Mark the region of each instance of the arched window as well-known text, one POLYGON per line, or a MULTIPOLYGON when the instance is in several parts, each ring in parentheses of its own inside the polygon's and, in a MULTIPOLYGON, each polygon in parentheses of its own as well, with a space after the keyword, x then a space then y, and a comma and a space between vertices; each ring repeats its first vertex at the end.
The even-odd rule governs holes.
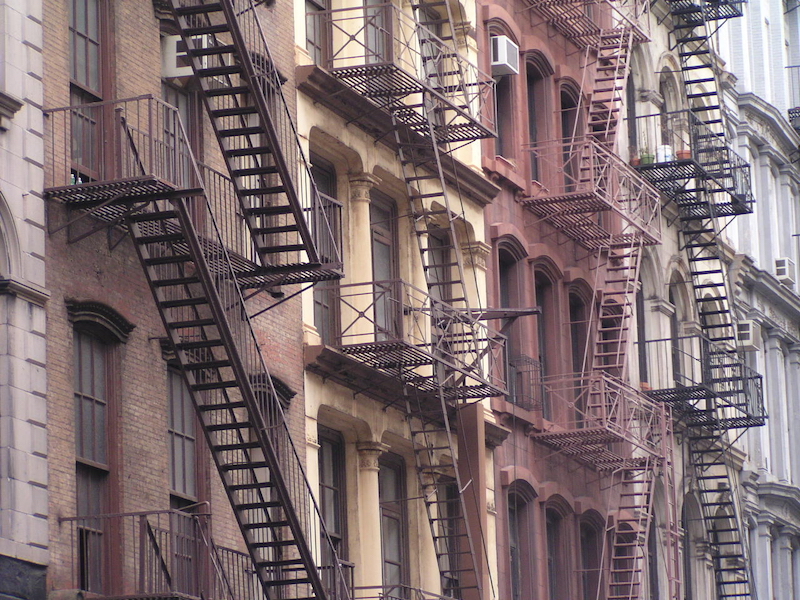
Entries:
MULTIPOLYGON (((494 117, 497 136, 495 143, 495 154, 507 158, 515 158, 516 150, 515 137, 514 114, 515 106, 514 98, 515 88, 515 74, 510 74, 494 75, 495 87, 495 104, 494 117)), ((490 23, 488 28, 490 39, 489 45, 491 48, 491 37, 499 35, 511 35, 501 23, 490 23)))
POLYGON ((77 515, 82 518, 77 525, 79 556, 80 589, 93 592, 107 593, 112 577, 107 571, 105 557, 113 546, 108 537, 103 516, 116 511, 116 500, 110 492, 110 482, 115 473, 115 429, 118 400, 119 355, 117 351, 119 344, 125 342, 134 326, 114 310, 100 303, 67 301, 68 318, 73 322, 75 434, 76 487, 77 515))
POLYGON ((581 581, 582 595, 583 600, 597 600, 599 596, 599 588, 601 584, 602 528, 598 526, 597 519, 585 518, 581 520, 579 533, 580 537, 581 581))
POLYGON ((565 529, 565 520, 561 512, 553 508, 547 508, 545 514, 546 543, 547 555, 547 570, 548 600, 569 600, 569 576, 564 576, 570 572, 567 563, 567 550, 569 546, 567 542, 567 533, 565 529))
MULTIPOLYGON (((534 278, 535 300, 541 311, 536 318, 537 328, 537 339, 538 359, 543 377, 554 373, 556 368, 556 355, 551 345, 555 337, 553 329, 558 321, 555 309, 554 287, 550 278, 544 272, 536 270, 534 278)), ((554 415, 549 397, 545 396, 542 400, 542 408, 543 418, 551 420, 554 415)))
POLYGON ((579 159, 580 153, 574 144, 574 138, 583 133, 580 122, 579 105, 579 93, 570 86, 562 86, 560 93, 560 134, 563 141, 563 167, 565 191, 570 192, 574 190, 579 176, 579 159))
MULTIPOLYGON (((553 75, 553 69, 541 53, 537 52, 528 56, 526 60, 526 81, 527 103, 528 133, 528 143, 532 145, 548 139, 547 122, 548 107, 547 96, 547 78, 553 75)), ((536 152, 530 152, 530 180, 540 180, 540 167, 536 152)))
POLYGON ((637 352, 639 375, 639 382, 648 382, 649 380, 647 356, 648 358, 646 340, 647 342, 646 325, 646 313, 643 283, 640 276, 639 281, 638 290, 635 297, 636 323, 637 333, 637 352))
POLYGON ((511 600, 521 600, 532 597, 534 590, 534 566, 535 562, 532 519, 533 495, 523 486, 513 484, 508 494, 508 532, 509 554, 509 570, 511 593, 511 600))

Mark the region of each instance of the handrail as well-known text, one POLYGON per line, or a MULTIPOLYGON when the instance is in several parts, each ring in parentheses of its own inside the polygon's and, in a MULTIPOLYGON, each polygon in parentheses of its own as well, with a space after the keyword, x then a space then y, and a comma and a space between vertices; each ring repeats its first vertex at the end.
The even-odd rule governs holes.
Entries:
POLYGON ((353 77, 358 90, 370 96, 378 103, 402 102, 397 94, 387 95, 385 90, 370 88, 368 70, 384 72, 391 67, 409 79, 396 82, 404 96, 419 93, 423 86, 452 110, 462 114, 461 120, 471 120, 492 127, 493 116, 490 103, 494 90, 494 80, 464 56, 448 41, 444 40, 418 22, 415 17, 389 2, 354 7, 340 8, 308 12, 306 16, 312 30, 319 32, 324 46, 321 55, 315 58, 321 62, 320 66, 345 78, 353 77))

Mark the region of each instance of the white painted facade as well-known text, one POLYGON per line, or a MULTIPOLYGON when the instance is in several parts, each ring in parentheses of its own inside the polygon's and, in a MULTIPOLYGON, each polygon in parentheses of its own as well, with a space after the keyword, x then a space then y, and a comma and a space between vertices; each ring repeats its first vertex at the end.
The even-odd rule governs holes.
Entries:
POLYGON ((44 597, 44 568, 48 561, 48 497, 45 320, 44 304, 47 298, 44 264, 46 227, 43 182, 44 145, 42 31, 42 3, 36 0, 0 0, 0 594, 26 594, 32 598, 44 597))

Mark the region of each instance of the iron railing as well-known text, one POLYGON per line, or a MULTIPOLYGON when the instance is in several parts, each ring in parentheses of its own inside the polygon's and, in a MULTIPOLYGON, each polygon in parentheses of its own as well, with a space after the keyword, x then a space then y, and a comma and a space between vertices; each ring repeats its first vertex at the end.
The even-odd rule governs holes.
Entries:
POLYGON ((87 192, 103 185, 149 178, 163 182, 166 188, 181 190, 197 188, 197 183, 192 165, 192 154, 177 109, 151 95, 132 98, 71 106, 46 110, 49 143, 46 147, 45 189, 50 191, 67 188, 74 191, 75 186, 84 186, 87 192))
POLYGON ((453 113, 449 127, 466 126, 471 122, 483 124, 487 128, 483 137, 492 136, 493 120, 491 105, 495 82, 453 47, 451 42, 445 41, 406 12, 391 3, 372 3, 364 6, 307 12, 307 30, 318 39, 308 39, 308 47, 317 49, 313 57, 319 65, 352 85, 356 90, 382 106, 402 104, 413 106, 419 115, 423 117, 425 108, 418 105, 423 88, 433 93, 440 109, 453 113))
POLYGON ((763 376, 744 363, 742 357, 732 348, 714 343, 701 335, 694 335, 637 342, 644 350, 648 366, 648 373, 653 374, 647 382, 648 395, 655 399, 673 403, 676 412, 715 412, 708 419, 719 420, 730 427, 749 427, 763 424, 766 417, 763 393, 763 376))
POLYGON ((526 3, 540 13, 556 30, 567 38, 582 46, 598 45, 602 35, 617 32, 632 31, 636 42, 648 41, 649 37, 647 28, 648 22, 644 17, 649 8, 649 4, 642 0, 620 3, 607 0, 578 0, 565 2, 561 0, 526 0, 526 3))
MULTIPOLYGON (((250 557, 247 553, 216 544, 209 534, 211 518, 210 514, 193 514, 175 510, 156 511, 60 518, 59 523, 68 529, 69 547, 67 586, 107 598, 149 599, 182 597, 209 600, 258 600, 262 597, 250 557)), ((352 598, 354 564, 341 562, 341 567, 345 572, 344 593, 330 593, 329 598, 352 598)), ((331 566, 319 566, 322 579, 329 582, 334 579, 323 574, 331 566)))
POLYGON ((429 384, 421 382, 437 377, 436 369, 444 369, 445 377, 440 383, 456 394, 468 393, 470 387, 480 388, 483 397, 504 394, 503 370, 505 337, 463 311, 438 300, 427 292, 403 280, 388 280, 333 286, 317 286, 331 295, 330 301, 337 307, 328 314, 339 321, 331 329, 339 333, 332 341, 333 346, 356 358, 361 356, 367 364, 391 376, 407 381, 415 381, 424 388, 429 384))
POLYGON ((719 136, 690 111, 683 110, 660 114, 642 115, 627 123, 632 130, 631 135, 637 141, 631 152, 632 163, 637 165, 644 176, 662 191, 679 193, 686 178, 697 177, 717 182, 711 191, 723 191, 728 193, 734 201, 744 206, 753 204, 749 164, 731 149, 724 136, 719 136))
POLYGON ((539 361, 525 355, 519 355, 509 359, 507 369, 506 380, 508 392, 507 397, 509 402, 527 410, 541 410, 544 393, 542 378, 542 367, 539 361))
MULTIPOLYGON (((534 436, 552 444, 561 445, 568 451, 571 447, 582 453, 611 444, 626 443, 642 452, 659 458, 663 452, 662 441, 664 428, 665 410, 664 406, 651 400, 630 386, 600 370, 583 374, 579 373, 544 377, 542 383, 544 398, 543 412, 548 422, 546 430, 534 436)), ((594 459, 601 463, 611 458, 599 450, 594 459)), ((632 449, 622 450, 621 455, 632 456, 632 449)))
MULTIPOLYGON (((219 226, 225 229, 232 253, 256 265, 260 263, 246 220, 242 214, 232 180, 226 175, 208 166, 201 166, 199 173, 195 171, 193 154, 177 109, 156 98, 149 96, 66 107, 48 110, 50 142, 48 146, 45 189, 47 196, 87 208, 118 202, 121 197, 128 202, 140 195, 144 199, 172 194, 196 195, 204 186, 219 226)), ((303 182, 302 213, 310 230, 320 263, 341 264, 340 205, 316 191, 309 172, 297 178, 303 182)), ((260 234, 260 246, 286 246, 297 242, 298 231, 260 234)), ((110 206, 103 208, 111 221, 125 210, 110 206)), ((283 262, 292 263, 299 259, 286 253, 283 262)), ((287 216, 276 216, 272 227, 289 224, 276 221, 287 216)))
MULTIPOLYGON (((557 218, 563 215, 581 215, 613 211, 632 227, 643 235, 647 243, 658 243, 661 238, 660 199, 659 192, 654 188, 638 173, 615 154, 593 139, 585 136, 537 143, 528 147, 537 166, 539 186, 532 196, 524 201, 538 216, 557 218)), ((598 221, 597 228, 607 231, 610 238, 615 232, 598 221)))
POLYGON ((226 600, 256 600, 256 585, 249 556, 245 553, 216 545, 209 537, 210 514, 191 514, 174 510, 60 518, 59 522, 69 543, 70 553, 68 559, 70 589, 78 589, 108 597, 144 598, 178 596, 226 600))

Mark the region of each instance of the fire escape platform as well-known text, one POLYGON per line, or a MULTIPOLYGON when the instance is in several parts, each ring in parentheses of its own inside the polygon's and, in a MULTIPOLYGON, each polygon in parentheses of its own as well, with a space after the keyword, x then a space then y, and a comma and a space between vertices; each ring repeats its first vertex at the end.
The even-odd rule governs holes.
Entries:
POLYGON ((633 32, 635 43, 649 42, 649 35, 638 24, 622 16, 620 12, 609 2, 592 2, 591 6, 595 10, 620 21, 620 26, 612 29, 601 27, 592 16, 587 15, 585 8, 589 3, 570 0, 528 0, 527 4, 544 16, 547 21, 560 33, 581 47, 598 46, 610 36, 616 34, 623 34, 629 30, 633 32))
POLYGON ((373 103, 377 107, 383 110, 391 110, 403 124, 424 137, 428 126, 428 122, 422 111, 414 107, 405 105, 404 100, 411 95, 426 92, 433 94, 442 111, 453 111, 461 117, 460 122, 436 127, 434 133, 438 143, 464 142, 493 137, 494 133, 459 107, 452 103, 437 91, 393 63, 373 63, 354 66, 331 68, 331 75, 373 103))
POLYGON ((531 434, 533 440, 554 449, 564 455, 579 461, 599 471, 613 470, 621 468, 632 468, 641 466, 647 462, 647 457, 631 456, 629 451, 616 452, 612 449, 611 444, 625 443, 624 437, 603 427, 588 427, 564 431, 556 431, 531 434))
MULTIPOLYGON (((296 67, 297 88, 315 102, 324 106, 343 119, 358 126, 368 134, 396 152, 397 147, 394 135, 390 135, 393 127, 390 115, 327 71, 315 65, 304 65, 296 67)), ((484 206, 500 193, 500 188, 483 176, 454 158, 454 160, 443 161, 442 166, 446 180, 451 185, 459 184, 463 193, 484 206)), ((412 128, 400 123, 410 136, 417 136, 421 143, 425 139, 412 128)))
POLYGON ((613 210, 613 207, 592 191, 587 192, 578 192, 542 198, 526 198, 521 202, 534 214, 542 219, 589 251, 593 251, 613 245, 627 245, 637 237, 641 237, 644 245, 655 245, 659 243, 659 238, 647 232, 613 234, 596 222, 596 215, 600 212, 613 210))
POLYGON ((155 176, 145 176, 86 183, 57 187, 45 188, 44 193, 46 199, 57 201, 76 209, 91 209, 103 204, 125 204, 136 201, 195 195, 202 192, 200 188, 188 189, 180 189, 173 184, 155 176))
POLYGON ((347 387, 388 404, 395 404, 406 395, 411 394, 423 398, 430 398, 433 408, 438 407, 440 389, 447 401, 478 399, 501 395, 505 392, 499 387, 475 378, 465 370, 444 362, 426 350, 401 340, 382 341, 340 346, 335 348, 330 346, 308 346, 306 350, 306 362, 309 370, 327 379, 331 379, 347 387), (455 369, 467 378, 462 384, 454 387, 441 387, 433 371, 437 368, 455 369), (365 389, 364 382, 370 382, 365 389))

